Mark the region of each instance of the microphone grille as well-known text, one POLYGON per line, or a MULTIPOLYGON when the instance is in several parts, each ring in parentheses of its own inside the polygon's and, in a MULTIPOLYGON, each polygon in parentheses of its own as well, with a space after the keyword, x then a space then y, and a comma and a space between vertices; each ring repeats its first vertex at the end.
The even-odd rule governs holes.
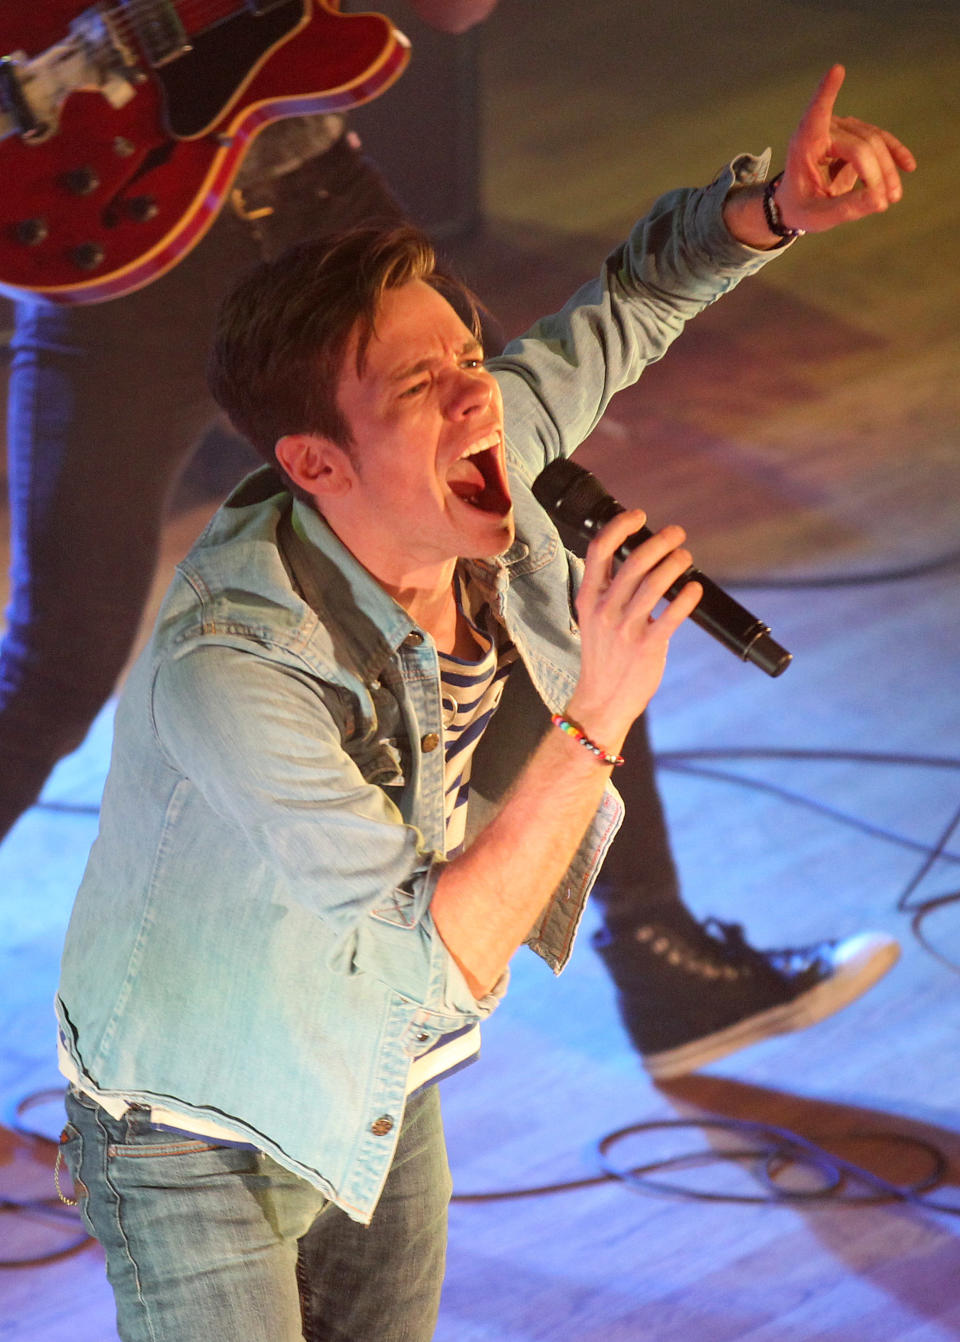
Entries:
POLYGON ((549 463, 535 480, 532 487, 534 495, 553 520, 561 522, 583 535, 592 535, 602 525, 622 509, 593 474, 566 458, 559 458, 549 463))

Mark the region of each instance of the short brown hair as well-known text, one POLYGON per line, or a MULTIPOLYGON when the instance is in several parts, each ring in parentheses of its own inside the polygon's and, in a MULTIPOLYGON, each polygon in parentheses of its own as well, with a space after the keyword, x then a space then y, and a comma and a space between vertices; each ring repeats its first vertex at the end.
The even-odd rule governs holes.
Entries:
POLYGON ((354 328, 358 327, 357 370, 360 374, 384 292, 413 280, 423 280, 444 293, 478 333, 477 303, 464 285, 438 272, 435 251, 426 236, 415 227, 370 225, 293 247, 274 260, 257 266, 230 293, 221 305, 207 372, 212 393, 236 427, 269 463, 276 465, 274 449, 279 438, 291 433, 315 433, 351 450, 353 438, 336 396, 347 345, 354 328))

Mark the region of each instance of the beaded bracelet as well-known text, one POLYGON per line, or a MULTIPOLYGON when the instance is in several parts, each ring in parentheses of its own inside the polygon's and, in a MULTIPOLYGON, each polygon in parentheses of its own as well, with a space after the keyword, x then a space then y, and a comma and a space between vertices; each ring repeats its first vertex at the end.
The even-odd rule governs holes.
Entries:
POLYGON ((556 713, 551 716, 551 723, 567 735, 578 741, 596 757, 603 764, 616 767, 624 764, 624 758, 620 755, 608 753, 589 738, 580 728, 560 714, 556 713))
POLYGON ((788 227, 784 223, 774 194, 784 175, 782 171, 767 183, 764 189, 762 199, 763 210, 768 228, 785 242, 805 235, 806 230, 788 227))

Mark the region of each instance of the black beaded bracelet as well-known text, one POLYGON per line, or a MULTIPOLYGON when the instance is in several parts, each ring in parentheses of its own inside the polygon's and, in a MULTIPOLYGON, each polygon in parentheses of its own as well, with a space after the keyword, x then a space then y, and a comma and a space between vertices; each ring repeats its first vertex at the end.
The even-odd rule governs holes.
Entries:
POLYGON ((775 192, 783 177, 782 171, 767 183, 763 191, 762 202, 765 217, 768 228, 785 242, 805 235, 806 229, 792 228, 785 226, 775 197, 775 192))

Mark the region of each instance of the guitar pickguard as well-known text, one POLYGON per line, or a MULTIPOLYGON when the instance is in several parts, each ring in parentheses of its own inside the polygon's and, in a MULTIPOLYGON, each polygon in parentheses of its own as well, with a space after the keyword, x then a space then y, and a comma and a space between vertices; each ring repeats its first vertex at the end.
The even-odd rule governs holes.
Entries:
POLYGON ((277 45, 294 33, 306 20, 303 0, 288 1, 258 15, 246 10, 220 22, 206 31, 191 35, 191 47, 172 61, 159 65, 153 72, 163 91, 165 120, 169 133, 176 138, 187 139, 201 135, 221 119, 251 74, 277 45))

